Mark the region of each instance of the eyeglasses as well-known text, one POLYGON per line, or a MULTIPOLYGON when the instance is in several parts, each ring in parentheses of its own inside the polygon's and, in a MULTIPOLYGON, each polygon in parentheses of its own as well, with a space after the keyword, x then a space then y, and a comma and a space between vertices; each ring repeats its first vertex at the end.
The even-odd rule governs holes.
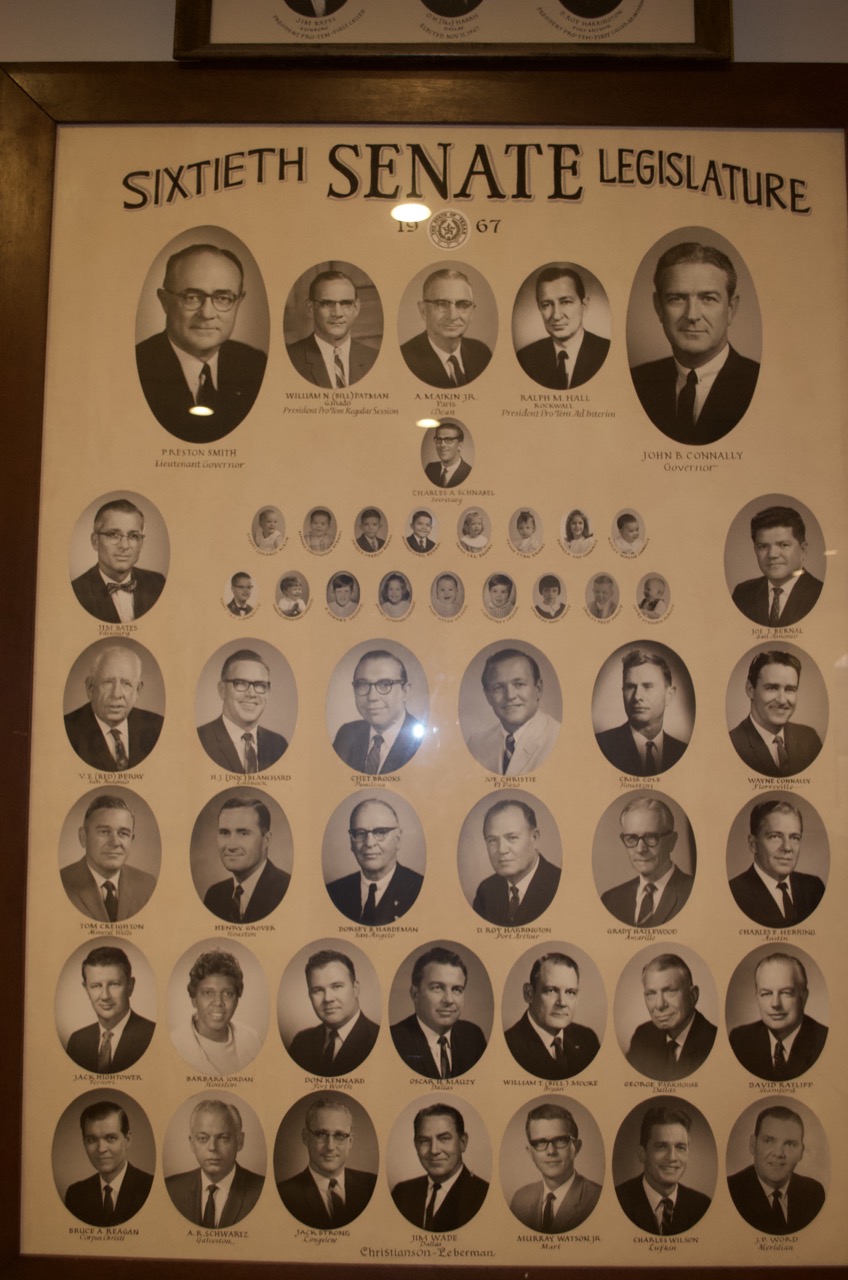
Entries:
POLYGON ((461 438, 457 435, 441 436, 436 435, 434 438, 436 445, 443 443, 457 442, 461 438))
POLYGON ((399 678, 395 679, 381 679, 374 681, 370 681, 363 679, 357 679, 352 682, 352 686, 356 696, 360 697, 368 695, 372 689, 376 689, 379 694, 384 696, 389 694, 395 685, 402 685, 406 682, 402 679, 399 678))
POLYGON ((531 1147, 538 1152, 545 1151, 549 1146, 553 1146, 555 1150, 559 1151, 565 1148, 576 1140, 570 1135, 559 1135, 549 1138, 540 1138, 528 1140, 531 1147))
POLYGON ((165 288, 163 291, 179 299, 181 304, 186 311, 196 311, 204 305, 207 299, 211 300, 214 308, 219 312, 229 312, 243 295, 223 290, 215 291, 211 293, 195 289, 188 289, 181 291, 175 291, 165 288))
POLYGON ((357 303, 357 299, 317 299, 312 301, 313 306, 316 306, 323 311, 330 311, 334 309, 339 308, 346 312, 351 312, 357 303))
POLYGON ((379 827, 370 829, 360 828, 350 829, 349 833, 351 837, 355 842, 360 843, 366 842, 369 835, 373 836, 376 841, 381 842, 387 838, 391 833, 400 829, 396 826, 390 827, 379 827))
POLYGON ((463 300, 456 301, 442 298, 430 299, 424 298, 425 305, 432 307, 441 314, 448 312, 452 307, 462 314, 464 314, 472 310, 475 305, 473 301, 463 300))
POLYGON ((636 848, 640 842, 643 842, 647 848, 652 849, 656 848, 662 838, 672 834, 671 830, 655 833, 630 834, 620 833, 620 839, 626 848, 636 848))
POLYGON ((308 1129, 309 1133, 321 1142, 332 1142, 339 1145, 351 1139, 352 1134, 341 1131, 331 1131, 324 1129, 316 1130, 308 1129))
POLYGON ((111 544, 116 545, 125 540, 131 545, 136 546, 140 545, 143 541, 145 536, 143 533, 135 531, 126 532, 116 529, 110 529, 97 531, 98 536, 101 537, 111 544))
POLYGON ((257 680, 251 681, 243 679, 224 679, 222 682, 231 684, 234 690, 239 693, 244 693, 252 689, 259 695, 263 695, 267 694, 271 686, 271 682, 266 680, 257 680))

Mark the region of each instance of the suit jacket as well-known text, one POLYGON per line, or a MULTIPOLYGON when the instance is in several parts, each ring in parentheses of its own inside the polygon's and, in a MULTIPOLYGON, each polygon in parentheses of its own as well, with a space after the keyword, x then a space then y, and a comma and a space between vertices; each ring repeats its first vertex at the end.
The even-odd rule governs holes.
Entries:
MULTIPOLYGON (((234 1226, 245 1218, 255 1206, 263 1189, 264 1176, 246 1169, 236 1162, 235 1175, 220 1218, 217 1229, 234 1226)), ((201 1172, 199 1168, 195 1170, 166 1177, 165 1184, 174 1205, 184 1217, 196 1225, 201 1226, 203 1213, 201 1172)))
MULTIPOLYGON (((149 1045, 155 1029, 155 1023, 131 1010, 130 1015, 112 1059, 110 1074, 116 1074, 131 1068, 145 1052, 149 1045)), ((84 1070, 96 1073, 98 1069, 97 1061, 100 1038, 100 1023, 95 1023, 73 1032, 68 1040, 66 1051, 71 1059, 84 1070)))
POLYGON ((471 474, 471 466, 462 458, 459 464, 444 486, 441 480, 441 463, 437 461, 430 462, 425 468, 425 475, 430 483, 439 487, 451 488, 463 484, 471 474))
MULTIPOLYGON (((761 626, 769 626, 769 583, 765 576, 740 582, 732 591, 732 600, 739 610, 752 621, 761 626)), ((808 572, 803 571, 793 587, 777 624, 778 627, 788 627, 800 622, 816 604, 824 584, 808 572)))
POLYGON ((235 617, 247 617, 254 612, 254 607, 248 604, 244 612, 241 611, 236 603, 234 598, 227 603, 227 608, 235 617))
MULTIPOLYGON (((341 725, 333 741, 333 748, 347 766, 356 772, 364 772, 370 729, 367 721, 362 720, 341 725)), ((410 761, 423 741, 423 726, 410 714, 406 712, 401 729, 380 770, 380 774, 391 774, 410 761)))
MULTIPOLYGON (((776 1234, 771 1212, 771 1203, 765 1194, 753 1164, 728 1177, 728 1187, 735 1206, 742 1217, 758 1231, 770 1234, 776 1234)), ((826 1200, 823 1185, 813 1178, 793 1173, 786 1188, 787 1200, 787 1217, 785 1233, 792 1234, 808 1225, 819 1212, 826 1200)))
POLYGON ((308 1168, 289 1178, 278 1182, 277 1189, 286 1208, 298 1221, 313 1229, 335 1229, 351 1222, 361 1214, 370 1201, 376 1182, 376 1174, 346 1167, 344 1171, 345 1187, 344 1211, 337 1221, 331 1222, 322 1197, 308 1168))
POLYGON ((737 353, 731 346, 725 363, 715 379, 696 423, 688 434, 680 429, 676 420, 676 391, 677 369, 672 355, 631 369, 635 391, 648 417, 665 435, 684 445, 705 445, 720 439, 736 426, 748 408, 756 386, 760 367, 758 363, 737 353))
MULTIPOLYGON (((438 1080, 439 1073, 426 1039, 418 1023, 417 1017, 413 1014, 390 1027, 391 1035, 398 1054, 410 1069, 419 1075, 438 1080)), ((486 1048, 486 1041, 482 1031, 476 1024, 460 1019, 450 1029, 451 1079, 466 1074, 476 1065, 486 1048)))
MULTIPOLYGON (((547 336, 519 349, 516 354, 520 365, 526 374, 540 385, 555 389, 559 389, 557 362, 557 350, 551 337, 547 336)), ((582 385, 590 380, 601 368, 609 351, 610 341, 584 329, 583 339, 570 378, 569 389, 582 385)))
MULTIPOLYGON (((245 770, 224 723, 222 715, 215 720, 197 728, 202 747, 218 766, 229 772, 244 774, 245 770)), ((263 771, 269 769, 277 762, 287 749, 288 743, 284 736, 260 726, 254 730, 256 735, 258 770, 263 771)))
MULTIPOLYGON (((537 711, 524 727, 523 735, 516 741, 516 747, 508 767, 506 776, 516 776, 532 772, 545 761, 556 744, 561 726, 559 722, 545 712, 537 711)), ((498 723, 488 729, 470 734, 467 744, 473 756, 489 772, 503 774, 504 734, 498 723)))
POLYGON ((405 538, 406 545, 417 554, 423 554, 435 550, 436 544, 431 538, 425 538, 425 546, 422 550, 419 545, 415 535, 410 535, 405 538))
MULTIPOLYGON (((327 388, 333 387, 317 341, 313 333, 288 346, 287 352, 296 371, 308 381, 320 387, 327 388)), ((353 385, 368 373, 376 361, 378 352, 362 343, 351 339, 348 362, 349 374, 349 385, 353 385)))
MULTIPOLYGON (((652 927, 665 924, 675 916, 686 903, 694 884, 694 878, 675 867, 647 927, 652 927)), ((601 896, 602 903, 617 919, 626 924, 635 925, 636 898, 640 880, 638 876, 629 881, 605 891, 601 896)))
MULTIPOLYGON (((64 717, 65 729, 71 745, 79 757, 97 771, 119 773, 115 760, 107 746, 90 704, 86 703, 64 717)), ((128 752, 129 758, 128 769, 135 769, 150 753, 156 744, 163 725, 163 716, 133 706, 126 720, 129 735, 128 752)))
MULTIPOLYGON (((638 776, 647 776, 627 722, 612 729, 600 732, 596 736, 596 740, 603 754, 620 772, 638 776)), ((658 772, 663 772, 678 762, 684 753, 688 744, 678 740, 664 732, 663 753, 658 772)))
MULTIPOLYGON (((752 864, 746 871, 730 880, 729 885, 736 903, 748 917, 766 928, 787 928, 787 922, 779 907, 752 864)), ((802 922, 815 910, 824 895, 825 885, 818 876, 793 871, 787 878, 796 914, 793 924, 802 922)))
MULTIPOLYGON (((573 1181, 554 1218, 550 1233, 557 1234, 570 1230, 584 1222, 596 1207, 602 1189, 601 1185, 585 1178, 580 1173, 575 1173, 573 1181)), ((543 1231, 541 1208, 544 1184, 540 1181, 524 1186, 515 1192, 510 1205, 511 1212, 526 1226, 537 1231, 543 1231)))
MULTIPOLYGON (((464 1164, 459 1175, 437 1211, 432 1224, 432 1230, 440 1232, 454 1231, 469 1222, 481 1208, 489 1188, 489 1183, 473 1174, 464 1164)), ((425 1175, 397 1183, 392 1190, 392 1198, 396 1206, 406 1219, 415 1226, 423 1229, 429 1179, 425 1175)))
POLYGON ((696 1009, 691 1026, 676 1063, 672 1066, 666 1059, 667 1034, 649 1021, 636 1027, 626 1056, 628 1063, 643 1075, 655 1080, 674 1081, 686 1078, 703 1065, 713 1046, 718 1030, 696 1009))
MULTIPOLYGON (((103 622, 117 624, 121 622, 113 597, 100 574, 98 565, 94 565, 72 581, 71 586, 78 601, 87 612, 103 622)), ((165 585, 165 577, 160 573, 135 567, 132 572, 136 584, 133 594, 135 619, 142 617, 157 601, 165 585)))
MULTIPOLYGON (((109 923, 109 918, 101 892, 84 858, 61 869, 60 873, 63 886, 72 904, 92 919, 109 923)), ((156 879, 146 872, 125 864, 120 873, 117 913, 117 921, 123 921, 135 915, 148 901, 156 886, 156 879)))
POLYGON ((376 539, 377 545, 376 549, 372 548, 364 534, 356 539, 356 545, 362 550, 370 554, 374 554, 376 550, 380 550, 385 544, 385 539, 378 537, 376 539))
MULTIPOLYGON (((378 925, 389 924, 400 918, 414 905, 423 884, 423 878, 418 872, 398 863, 386 889, 376 906, 373 924, 378 925)), ((361 906, 360 873, 356 872, 327 883, 327 891, 335 907, 350 920, 359 921, 361 917, 361 906)))
POLYGON ((368 1057, 376 1042, 380 1027, 360 1012, 359 1018, 335 1055, 331 1068, 328 1072, 323 1063, 325 1032, 323 1024, 303 1030, 297 1033, 288 1049, 290 1056, 307 1074, 334 1077, 347 1074, 355 1070, 368 1057))
POLYGON ((515 1060, 527 1071, 541 1079, 566 1079, 579 1074, 591 1064, 600 1048, 600 1042, 595 1032, 589 1027, 572 1023, 565 1028, 563 1035, 565 1058, 559 1062, 548 1053, 542 1041, 530 1022, 526 1011, 520 1020, 505 1031, 506 1043, 515 1060))
POLYGON ((766 1080, 794 1079, 802 1075, 814 1065, 823 1050, 828 1033, 828 1028, 811 1017, 805 1014, 787 1060, 783 1076, 776 1075, 772 1058, 768 1030, 762 1021, 738 1026, 730 1030, 729 1037, 731 1047, 741 1065, 752 1074, 766 1080))
MULTIPOLYGON (((433 349, 425 330, 400 346, 400 351, 410 371, 422 381, 434 387, 456 389, 448 377, 442 362, 433 349)), ((459 357, 465 372, 465 383, 471 383, 485 370, 491 358, 491 352, 487 345, 476 339, 463 337, 460 344, 459 357)))
MULTIPOLYGON (((92 1226, 105 1227, 99 1173, 88 1178, 71 1184, 65 1194, 65 1205, 74 1216, 92 1226)), ((114 1206, 114 1213, 111 1225, 124 1223, 134 1216, 143 1206, 152 1187, 153 1176, 127 1163, 121 1187, 114 1206)))
MULTIPOLYGON (((657 1222, 644 1191, 641 1175, 616 1186, 615 1190, 623 1211, 634 1224, 642 1230, 654 1234, 660 1234, 657 1222)), ((710 1197, 679 1182, 670 1235, 679 1234, 695 1226, 710 1206, 710 1197)))
POLYGON ((817 732, 809 726, 788 723, 783 726, 783 736, 788 758, 787 766, 782 770, 776 765, 770 751, 750 719, 748 716, 730 731, 730 739, 738 755, 748 767, 768 776, 779 777, 791 776, 805 771, 814 762, 822 747, 822 742, 817 732))
POLYGON ((513 920, 508 920, 509 890, 506 878, 496 874, 487 877, 479 884, 472 904, 474 910, 491 924, 502 926, 516 927, 531 923, 546 910, 553 900, 559 885, 561 873, 560 868, 552 864, 541 855, 513 920))
POLYGON ((187 442, 198 444, 210 443, 225 436, 241 423, 251 409, 261 386, 267 359, 263 351, 234 340, 225 340, 218 353, 217 386, 218 406, 212 416, 198 416, 190 412, 195 403, 180 364, 164 330, 141 342, 136 348, 137 367, 142 389, 152 413, 163 427, 173 435, 187 442))
MULTIPOLYGON (((249 923, 261 920, 271 913, 281 902, 288 888, 291 877, 288 873, 276 867, 271 861, 267 859, 248 903, 247 907, 241 923, 249 923)), ((210 885, 204 897, 204 906, 222 920, 229 920, 233 889, 233 877, 210 885)))
MULTIPOLYGON (((316 16, 311 0, 285 0, 286 5, 302 16, 316 17, 316 16)), ((326 14, 329 15, 335 12, 343 6, 346 0, 326 0, 326 14)))

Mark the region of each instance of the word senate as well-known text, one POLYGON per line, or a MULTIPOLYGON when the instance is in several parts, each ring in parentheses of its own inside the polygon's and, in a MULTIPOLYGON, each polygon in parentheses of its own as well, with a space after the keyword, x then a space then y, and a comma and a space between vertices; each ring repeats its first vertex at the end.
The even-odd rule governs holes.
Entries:
MULTIPOLYGON (((465 146, 451 142, 424 143, 337 143, 325 157, 330 173, 319 171, 316 180, 326 185, 326 198, 340 201, 360 196, 368 200, 419 200, 436 196, 451 203, 479 197, 498 201, 583 201, 590 161, 579 142, 515 142, 498 149, 483 143, 465 146)), ((600 149, 597 153, 597 183, 602 187, 664 187, 694 192, 732 202, 801 214, 810 213, 805 180, 717 159, 703 159, 690 153, 642 148, 600 149)), ((128 195, 122 206, 129 211, 169 206, 178 202, 251 185, 287 182, 306 184, 313 173, 306 145, 287 147, 263 146, 126 173, 122 184, 128 195)))

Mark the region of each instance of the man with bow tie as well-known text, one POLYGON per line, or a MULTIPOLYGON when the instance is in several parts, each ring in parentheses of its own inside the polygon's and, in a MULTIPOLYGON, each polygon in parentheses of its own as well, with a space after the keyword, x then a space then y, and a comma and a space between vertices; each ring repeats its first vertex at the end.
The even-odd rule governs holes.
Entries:
POLYGON ((96 513, 90 540, 97 556, 97 563, 71 582, 72 588, 80 604, 93 616, 103 622, 116 624, 132 622, 145 614, 157 601, 165 585, 165 578, 161 573, 136 567, 144 542, 144 514, 134 503, 124 497, 103 504, 96 513))

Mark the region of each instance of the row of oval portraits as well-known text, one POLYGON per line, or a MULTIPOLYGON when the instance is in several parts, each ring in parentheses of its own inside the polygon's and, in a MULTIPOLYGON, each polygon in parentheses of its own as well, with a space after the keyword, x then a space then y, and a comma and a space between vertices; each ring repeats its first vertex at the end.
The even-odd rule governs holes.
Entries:
MULTIPOLYGON (((745 616, 763 626, 784 626, 801 621, 816 604, 822 589, 827 559, 824 538, 818 520, 805 504, 785 494, 771 494, 749 501, 732 520, 726 538, 724 559, 726 583, 734 603, 745 616), (779 618, 770 618, 769 587, 792 582, 792 589, 779 618)), ((130 621, 139 619, 156 604, 165 587, 171 557, 166 525, 157 507, 141 494, 114 490, 90 502, 76 523, 70 539, 69 572, 77 602, 101 622, 122 622, 121 606, 131 597, 130 621), (130 595, 108 589, 108 583, 128 580, 132 588, 130 595)), ((342 528, 331 508, 315 507, 307 511, 298 535, 304 548, 321 556, 338 547, 342 528)), ((610 520, 608 544, 623 556, 641 556, 649 541, 643 516, 632 508, 621 508, 610 520)), ((352 545, 368 554, 383 552, 392 540, 388 518, 382 508, 368 507, 358 511, 350 528, 352 545)), ((594 517, 575 507, 559 520, 559 545, 571 554, 585 556, 599 544, 594 517)), ((528 507, 515 510, 508 523, 509 544, 520 554, 535 556, 544 548, 544 520, 539 511, 528 507)), ((456 525, 457 545, 472 554, 483 554, 493 546, 493 523, 484 508, 473 507, 461 512, 456 525)), ((253 546, 267 554, 279 552, 287 543, 285 517, 279 507, 260 507, 249 524, 253 546)), ((280 576, 275 593, 276 606, 284 617, 301 616, 311 593, 303 572, 292 570, 280 576)), ((636 592, 644 615, 658 617, 668 612, 671 598, 668 582, 657 573, 643 574, 636 592), (663 585, 660 594, 647 586, 658 581, 663 585)), ((465 590, 457 573, 442 573, 433 580, 431 598, 436 611, 452 617, 461 609, 465 590)), ((377 595, 390 617, 408 610, 412 584, 404 572, 384 573, 377 595), (390 597, 389 578, 406 581, 399 601, 390 597)), ((258 602, 258 590, 248 570, 228 574, 221 597, 233 613, 243 602, 254 612, 258 602)), ((405 518, 400 541, 414 540, 416 514, 427 516, 426 540, 438 544, 440 521, 428 508, 418 508, 405 518)), ((545 598, 539 578, 533 600, 542 615, 561 616, 565 605, 565 586, 555 573, 542 575, 559 581, 558 599, 545 598)), ((346 570, 331 577, 324 592, 331 610, 336 603, 334 581, 342 576, 353 578, 356 598, 360 594, 356 575, 346 570)), ((594 587, 598 574, 586 586, 586 605, 599 604, 594 587)), ((427 457, 427 443, 422 445, 422 463, 427 457)))
MULTIPOLYGON (((754 284, 736 250, 718 232, 690 226, 668 233, 649 250, 636 270, 627 313, 626 344, 635 390, 648 416, 664 434, 683 443, 709 443, 730 431, 746 411, 758 379, 762 331, 754 284), (700 368, 721 356, 725 361, 702 403, 689 408, 689 424, 682 423, 677 405, 675 357, 684 367, 700 368), (727 342, 731 325, 739 351, 727 342)), ((259 267, 246 245, 221 227, 203 226, 179 233, 155 259, 142 288, 136 319, 136 359, 141 386, 151 411, 164 428, 182 439, 199 443, 220 439, 241 423, 259 394, 270 344, 269 307, 259 267)), ((498 306, 486 277, 470 264, 444 260, 420 269, 408 284, 399 303, 397 332, 401 355, 412 374, 431 387, 448 389, 474 382, 491 363, 498 336, 498 306)), ((360 267, 340 260, 312 265, 292 286, 284 308, 283 329, 289 360, 304 382, 329 389, 350 387, 372 372, 384 337, 383 309, 377 285, 360 267)), ((550 388, 578 387, 590 381, 605 363, 613 336, 610 303, 599 278, 583 265, 563 261, 538 268, 517 287, 512 318, 512 340, 518 364, 533 383, 550 388)))
MULTIPOLYGON (((568 1094, 541 1095, 524 1102, 504 1126, 497 1170, 489 1130, 479 1111, 465 1098, 437 1092, 407 1102, 393 1121, 383 1153, 385 1179, 394 1205, 413 1227, 423 1228, 431 1180, 459 1177, 425 1226, 435 1232, 452 1231, 503 1207, 490 1185, 497 1173, 504 1197, 518 1223, 545 1236, 571 1231, 589 1218, 602 1196, 614 1203, 645 1233, 677 1235, 693 1229, 709 1209, 718 1191, 719 1154, 708 1118, 686 1098, 661 1093, 634 1106, 618 1126, 611 1153, 612 1188, 605 1188, 607 1165, 602 1132, 590 1109, 568 1094), (671 1222, 663 1231, 642 1190, 643 1175, 657 1192, 675 1197, 671 1222), (573 1176, 577 1178, 550 1220, 543 1219, 545 1197, 573 1176)), ((224 1229, 244 1220, 258 1203, 269 1175, 290 1215, 309 1228, 330 1230, 349 1225, 373 1202, 379 1206, 380 1146, 375 1126, 365 1107, 352 1095, 330 1089, 301 1097, 287 1109, 277 1129, 270 1164, 261 1120, 248 1101, 228 1091, 205 1090, 185 1100, 170 1119, 162 1141, 161 1164, 167 1192, 176 1209, 194 1225, 203 1226, 200 1168, 214 1182, 236 1169, 237 1194, 230 1193, 212 1229, 224 1229), (334 1206, 334 1220, 311 1173, 344 1184, 345 1202, 334 1206)), ((744 1220, 758 1231, 777 1236, 804 1229, 822 1209, 830 1182, 830 1155, 825 1130, 815 1113, 796 1097, 775 1096, 749 1104, 729 1128, 724 1165, 731 1199, 744 1220), (769 1186, 789 1185, 789 1218, 778 1225, 755 1173, 769 1186)), ((70 1211, 83 1221, 102 1227, 101 1204, 85 1192, 117 1163, 133 1170, 136 1196, 125 1198, 124 1222, 141 1210, 152 1188, 156 1165, 156 1138, 146 1113, 134 1098, 116 1089, 95 1089, 76 1098, 63 1110, 54 1132, 52 1158, 55 1187, 70 1211)))
MULTIPOLYGON (((476 1075, 493 1035, 496 1002, 488 972, 478 956, 464 944, 442 939, 415 948, 398 967, 388 994, 388 1036, 383 1029, 383 1001, 378 973, 365 951, 345 940, 323 937, 300 948, 285 965, 277 992, 277 1032, 293 1062, 308 1074, 334 1079, 358 1071, 387 1039, 412 1075, 437 1079, 476 1075)), ((717 988, 705 961, 689 947, 661 942, 642 948, 626 962, 617 983, 613 1008, 614 1039, 632 1072, 652 1080, 675 1081, 694 1075, 707 1065, 722 1022, 717 988)), ((501 1027, 510 1054, 525 1072, 540 1079, 567 1079, 582 1075, 594 1064, 606 1032, 607 1008, 603 977, 593 959, 572 943, 549 940, 526 951, 510 968, 501 998, 501 1027)), ((826 981, 816 961, 794 944, 762 944, 739 962, 730 978, 723 1008, 731 1047, 743 1071, 774 1083, 807 1075, 826 1047, 830 1017, 826 981), (790 1046, 781 1058, 771 1041, 790 1046)), ((188 947, 173 968, 167 987, 167 1028, 173 1048, 192 1070, 224 1078, 245 1070, 263 1049, 269 1026, 268 980, 260 961, 242 941, 217 935, 188 947)), ((122 938, 89 938, 66 960, 56 985, 55 1014, 59 1040, 76 1066, 93 1074, 120 1074, 142 1059, 153 1039, 158 1015, 155 973, 140 948, 122 938), (100 1061, 100 1034, 130 1015, 109 1063, 100 1061)))
MULTIPOLYGON (((330 902, 346 918, 376 927, 393 924, 414 908, 426 882, 427 842, 418 814, 405 797, 389 790, 363 789, 340 803, 329 817, 322 840, 322 874, 330 902), (372 910, 362 899, 372 881, 380 887, 380 898, 372 910)), ((286 814, 275 798, 252 787, 233 787, 219 793, 206 803, 195 820, 190 843, 190 870, 197 897, 211 913, 235 926, 265 920, 280 907, 301 867, 296 865, 293 835, 286 814), (247 899, 233 909, 235 887, 248 884, 247 899)), ((696 883, 697 845, 688 817, 675 800, 657 789, 616 798, 601 815, 593 836, 592 867, 596 889, 606 910, 623 924, 648 930, 670 923, 687 905, 696 883), (652 913, 643 919, 638 888, 652 879, 663 883, 652 913)), ((548 807, 528 791, 508 789, 477 802, 464 820, 457 839, 457 872, 465 899, 482 918, 501 927, 519 928, 540 918, 555 900, 564 863, 559 829, 548 807), (507 889, 513 883, 524 884, 520 909, 510 916, 507 889)), ((762 792, 743 806, 731 824, 727 839, 726 870, 732 897, 747 918, 772 929, 795 926, 812 916, 824 897, 830 869, 829 841, 823 822, 807 798, 784 791, 762 792), (791 904, 788 912, 777 885, 788 880, 791 904)), ((98 884, 106 877, 118 879, 116 921, 130 919, 146 906, 155 891, 161 865, 161 841, 155 816, 146 801, 125 787, 114 786, 85 793, 68 811, 59 839, 60 878, 69 900, 85 916, 106 923, 109 918, 98 884)), ((315 876, 311 856, 307 876, 315 876)))
MULTIPOLYGON (((439 749, 442 728, 429 722, 429 683, 419 659, 406 646, 380 638, 361 642, 343 655, 329 681, 325 719, 333 750, 354 772, 389 775, 403 767, 423 748, 422 761, 439 749)), ((459 726, 471 754, 488 771, 509 777, 533 773, 556 747, 563 716, 563 697, 557 673, 546 655, 524 640, 504 640, 489 645, 472 658, 462 676, 458 699, 459 726)), ((695 692, 684 661, 666 645, 637 639, 616 649, 600 667, 592 694, 592 724, 600 751, 618 771, 637 776, 662 773, 683 758, 695 729, 695 692)), ((250 638, 222 645, 204 664, 195 693, 195 718, 201 744, 212 762, 233 773, 255 774, 272 768, 288 749, 297 721, 297 694, 293 670, 280 652, 264 640, 250 638)), ((827 728, 828 702, 824 680, 814 661, 798 647, 782 642, 779 647, 757 646, 736 662, 727 687, 726 714, 731 743, 745 765, 767 776, 789 776, 806 770, 819 754, 827 728)), ((64 691, 64 721, 69 742, 80 758, 95 769, 116 772, 137 767, 155 747, 164 724, 165 696, 163 675, 153 655, 134 639, 104 638, 87 647, 71 667, 64 691)))

